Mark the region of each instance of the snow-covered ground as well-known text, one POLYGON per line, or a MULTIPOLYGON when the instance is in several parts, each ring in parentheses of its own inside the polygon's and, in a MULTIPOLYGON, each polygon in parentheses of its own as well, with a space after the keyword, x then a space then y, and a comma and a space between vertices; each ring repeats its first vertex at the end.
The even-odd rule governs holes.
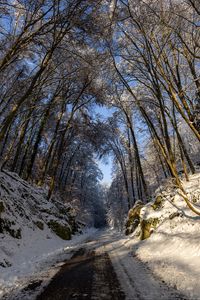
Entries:
POLYGON ((94 239, 94 235, 96 235, 97 230, 93 228, 86 230, 81 234, 75 236, 69 241, 65 241, 55 236, 50 239, 45 239, 45 231, 43 232, 44 236, 37 234, 27 237, 28 243, 19 247, 12 257, 13 265, 6 268, 1 268, 0 279, 0 298, 7 294, 9 299, 34 299, 44 286, 46 286, 51 279, 59 269, 63 262, 71 257, 73 253, 89 239, 94 239), (42 284, 38 286, 38 288, 33 291, 27 289, 23 290, 28 285, 40 282, 41 280, 42 284))
MULTIPOLYGON (((187 257, 188 253, 192 248, 185 249, 183 253, 180 252, 178 258, 178 251, 175 247, 179 244, 179 240, 170 246, 170 236, 167 244, 159 239, 160 234, 155 232, 148 240, 140 241, 135 237, 127 237, 114 231, 109 230, 105 231, 88 230, 85 234, 75 238, 71 241, 58 244, 54 244, 54 250, 48 251, 44 248, 44 255, 32 258, 30 252, 30 259, 24 268, 17 262, 10 270, 4 273, 5 282, 2 282, 3 291, 8 293, 8 297, 2 299, 17 300, 34 300, 36 297, 58 271, 62 265, 66 260, 71 258, 72 254, 79 248, 84 248, 88 250, 95 250, 97 255, 107 252, 110 257, 118 278, 127 300, 138 299, 152 300, 157 299, 184 299, 185 294, 189 300, 199 299, 199 289, 198 285, 199 271, 198 272, 199 265, 196 259, 197 266, 190 274, 187 267, 181 272, 180 268, 183 264, 184 258, 189 259, 185 262, 190 266, 192 259, 187 257), (160 250, 159 259, 156 258, 160 250), (167 247, 170 251, 167 257, 168 252, 167 247), (29 269, 29 265, 33 266, 29 269), (167 248, 162 252, 165 247, 167 248)), ((183 248, 184 239, 181 244, 183 248)), ((185 241, 187 245, 189 241, 185 241)))
MULTIPOLYGON (((165 200, 163 204, 163 207, 155 211, 151 208, 149 203, 141 212, 141 216, 143 213, 143 217, 154 218, 158 217, 160 220, 159 224, 157 228, 148 239, 141 241, 139 239, 134 232, 125 242, 126 246, 132 249, 133 254, 137 256, 141 260, 146 263, 155 274, 161 278, 168 284, 176 288, 191 299, 200 299, 200 286, 199 282, 200 272, 200 245, 199 241, 200 227, 200 217, 194 214, 187 206, 178 194, 173 195, 169 192, 165 192, 165 200)), ((195 205, 199 207, 200 201, 200 174, 197 174, 190 177, 190 182, 183 182, 184 187, 188 194, 191 200, 196 201, 195 205)))
POLYGON ((57 197, 50 200, 46 197, 47 191, 41 188, 35 187, 22 180, 17 174, 4 171, 6 172, 0 172, 0 299, 5 294, 16 290, 16 294, 27 285, 27 282, 31 282, 41 277, 46 278, 42 284, 48 281, 58 269, 49 267, 68 258, 71 252, 96 231, 95 229, 89 229, 85 230, 79 226, 75 218, 74 212, 71 206, 63 204, 57 197), (84 232, 82 235, 77 232, 78 229, 84 232), (59 236, 64 234, 63 239, 59 236), (70 238, 73 240, 66 240, 70 238), (55 229, 52 225, 55 225, 55 229))
POLYGON ((126 237, 121 237, 120 239, 116 240, 109 244, 106 244, 104 251, 108 252, 117 275, 122 288, 126 296, 126 300, 140 299, 147 300, 152 300, 159 299, 166 300, 183 299, 183 295, 156 276, 153 273, 148 267, 147 264, 142 263, 135 255, 127 245, 127 241, 126 237))
MULTIPOLYGON (((62 265, 78 248, 83 247, 90 250, 95 249, 97 253, 108 252, 121 284, 126 293, 127 299, 132 299, 132 294, 136 298, 149 299, 153 300, 158 298, 165 299, 173 299, 171 295, 177 296, 175 290, 190 299, 200 299, 200 287, 199 283, 200 267, 200 246, 199 242, 200 222, 200 217, 194 214, 173 188, 168 186, 160 187, 156 194, 161 195, 163 200, 161 206, 154 209, 151 202, 142 208, 140 215, 143 220, 154 219, 159 220, 148 239, 141 241, 138 235, 140 229, 136 229, 134 233, 128 237, 111 230, 97 232, 95 229, 89 229, 82 234, 74 236, 71 241, 65 241, 56 236, 45 223, 46 214, 41 214, 41 219, 45 225, 42 231, 33 222, 38 215, 32 206, 32 198, 27 193, 23 199, 18 193, 23 186, 22 193, 27 192, 26 182, 20 181, 17 188, 11 184, 11 197, 23 203, 22 209, 26 208, 26 212, 17 221, 13 210, 14 206, 9 209, 6 216, 16 222, 12 228, 16 230, 21 227, 22 238, 14 238, 8 234, 1 234, 0 245, 0 261, 5 261, 6 266, 0 266, 0 298, 7 299, 33 300, 49 282, 62 265)), ((190 177, 190 182, 183 182, 184 187, 190 199, 198 207, 200 203, 200 174, 196 174, 190 177)), ((53 203, 46 203, 37 190, 33 189, 32 196, 39 200, 37 205, 46 208, 50 206, 54 208, 53 203)), ((11 198, 7 195, 6 201, 10 205, 11 198)), ((0 213, 0 218, 5 216, 5 211, 0 213)), ((3 183, 7 189, 6 182, 0 178, 3 183)), ((17 183, 20 178, 16 178, 17 183)))

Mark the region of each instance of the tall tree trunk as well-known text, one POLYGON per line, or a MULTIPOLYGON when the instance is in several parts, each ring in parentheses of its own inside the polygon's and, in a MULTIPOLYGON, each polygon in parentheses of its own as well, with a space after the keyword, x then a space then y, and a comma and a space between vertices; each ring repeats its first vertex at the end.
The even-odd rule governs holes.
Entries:
POLYGON ((11 169, 11 171, 15 172, 19 171, 17 169, 18 160, 21 153, 21 149, 24 141, 24 139, 26 135, 28 127, 30 120, 31 115, 33 111, 33 109, 30 109, 28 115, 26 116, 26 120, 24 124, 21 129, 19 139, 17 148, 14 158, 13 163, 11 169))
POLYGON ((35 161, 38 150, 38 148, 42 138, 42 134, 44 130, 44 128, 49 118, 50 113, 52 106, 53 103, 56 98, 57 94, 57 90, 52 97, 45 110, 42 117, 39 128, 37 134, 35 142, 33 148, 31 156, 30 161, 27 167, 27 175, 26 180, 30 178, 32 171, 33 166, 35 161))
POLYGON ((134 181, 134 175, 133 170, 134 172, 133 167, 134 167, 133 164, 133 159, 131 149, 131 141, 130 136, 129 129, 127 129, 128 141, 128 148, 129 164, 129 168, 131 183, 132 194, 133 200, 133 204, 134 204, 136 199, 135 196, 134 181))

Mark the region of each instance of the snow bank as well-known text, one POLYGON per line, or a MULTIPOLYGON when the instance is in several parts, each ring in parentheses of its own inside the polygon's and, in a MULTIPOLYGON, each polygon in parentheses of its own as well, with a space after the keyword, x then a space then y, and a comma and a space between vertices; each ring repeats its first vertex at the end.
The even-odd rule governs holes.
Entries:
MULTIPOLYGON (((14 299, 18 299, 17 295, 28 283, 40 280, 44 281, 43 285, 47 285, 49 281, 59 269, 57 267, 51 268, 53 266, 70 258, 73 252, 77 247, 81 247, 81 243, 86 241, 87 239, 96 234, 97 230, 93 228, 89 229, 83 230, 82 234, 78 234, 69 241, 65 241, 54 235, 53 237, 46 239, 44 230, 44 235, 40 235, 36 232, 34 232, 30 235, 27 234, 26 239, 24 236, 24 243, 22 243, 16 247, 16 251, 12 253, 12 266, 0 269, 0 297, 6 294, 8 294, 14 291, 14 299)), ((12 244, 8 245, 7 249, 11 252, 16 245, 12 244)), ((27 293, 24 299, 28 299, 27 293)), ((19 295, 19 299, 22 299, 22 295, 19 295)), ((46 234, 50 234, 47 230, 46 234)))
MULTIPOLYGON (((136 236, 136 232, 133 233, 128 244, 132 248, 134 252, 142 261, 147 262, 151 269, 159 276, 170 285, 175 287, 183 293, 192 299, 199 299, 200 291, 199 279, 200 271, 200 245, 199 241, 200 223, 200 217, 195 215, 186 205, 186 204, 176 192, 176 191, 169 188, 162 187, 156 192, 163 197, 163 201, 161 207, 154 210, 152 207, 152 203, 147 204, 141 211, 141 219, 157 218, 159 222, 156 228, 148 239, 141 241, 136 236)), ((200 204, 200 174, 197 174, 190 177, 190 182, 183 182, 184 187, 191 201, 195 202, 196 206, 200 204)))
POLYGON ((73 246, 87 238, 94 230, 85 231, 85 234, 76 236, 70 241, 62 240, 51 226, 53 222, 62 226, 61 229, 66 231, 70 238, 73 233, 78 229, 73 210, 70 206, 65 205, 56 199, 48 201, 46 195, 46 191, 32 186, 13 173, 7 172, 0 172, 0 297, 9 289, 16 287, 22 281, 26 281, 26 277, 41 269, 46 264, 52 264, 55 258, 57 261, 61 254, 71 250, 73 246))

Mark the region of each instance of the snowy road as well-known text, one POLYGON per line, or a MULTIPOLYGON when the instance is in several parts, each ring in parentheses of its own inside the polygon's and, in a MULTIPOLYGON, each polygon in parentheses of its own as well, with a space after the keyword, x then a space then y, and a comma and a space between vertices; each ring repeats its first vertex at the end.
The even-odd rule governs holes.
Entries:
POLYGON ((111 299, 121 300, 125 299, 124 293, 120 290, 120 286, 113 268, 111 262, 107 253, 96 255, 94 251, 88 252, 82 248, 74 255, 72 259, 67 262, 56 275, 49 285, 40 296, 38 296, 37 300, 41 300, 46 299, 50 300, 59 299, 59 300, 74 299, 80 300, 85 299, 98 299, 113 300, 111 299))
POLYGON ((8 296, 4 299, 11 299, 52 300, 82 299, 93 300, 121 300, 125 299, 130 300, 147 300, 164 299, 168 300, 179 299, 187 299, 177 292, 179 291, 169 287, 158 278, 153 275, 146 265, 143 264, 126 246, 126 240, 118 235, 104 231, 97 233, 95 238, 81 244, 79 249, 75 251, 72 257, 64 263, 54 276, 48 285, 44 286, 41 280, 35 281, 31 286, 30 284, 22 290, 24 292, 14 296, 8 296), (37 297, 33 290, 38 290, 37 297))

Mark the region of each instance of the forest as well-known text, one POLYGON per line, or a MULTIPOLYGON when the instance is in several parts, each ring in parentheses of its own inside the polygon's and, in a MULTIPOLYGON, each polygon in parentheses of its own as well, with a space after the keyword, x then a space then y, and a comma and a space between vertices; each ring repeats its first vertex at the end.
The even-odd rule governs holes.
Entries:
MULTIPOLYGON (((24 281, 20 279, 19 270, 13 267, 26 265, 20 274, 30 275, 29 265, 42 268, 41 257, 53 257, 51 264, 64 261, 66 249, 72 249, 75 257, 82 258, 92 255, 96 272, 106 277, 101 282, 103 289, 110 279, 118 296, 101 297, 98 290, 96 298, 89 297, 83 299, 156 299, 166 293, 161 299, 197 299, 200 292, 196 279, 200 249, 197 243, 200 223, 200 39, 200 4, 197 0, 0 0, 0 239, 0 269, 5 271, 0 284, 0 298, 13 284, 23 291, 37 288, 45 278, 32 280, 26 288, 24 281), (145 283, 150 294, 145 294, 145 288, 139 292, 130 283, 125 295, 117 290, 119 285, 108 260, 122 272, 118 278, 123 288, 133 275, 132 282, 141 287, 145 283), (81 245, 81 239, 89 243, 103 243, 105 249, 97 250, 98 257, 85 245, 77 251, 76 245, 81 245), (112 180, 106 184, 102 182, 104 174, 100 165, 112 163, 112 180), (137 259, 149 264, 156 276, 164 278, 160 284, 137 259), (72 235, 83 233, 88 232, 65 247, 62 240, 70 240, 72 235), (126 244, 135 253, 130 259, 130 252, 117 250, 126 244), (108 228, 101 235, 96 228, 108 228), (130 267, 133 262, 133 270, 140 275, 136 276, 130 267), (31 243, 26 247, 20 240, 31 243), (30 255, 23 261, 23 253, 30 255), (196 265, 190 257, 196 257, 196 265), (163 272, 162 265, 168 270, 163 272)), ((48 298, 47 294, 36 299, 82 299, 75 291, 66 298, 48 298)), ((11 299, 29 299, 14 295, 11 299)), ((91 272, 85 271, 91 283, 91 272)))
POLYGON ((64 202, 72 202, 78 209, 95 210, 95 199, 103 196, 109 208, 110 221, 122 220, 138 198, 145 203, 149 201, 155 190, 165 180, 174 179, 174 185, 181 186, 179 174, 189 180, 189 174, 194 174, 200 164, 199 152, 200 130, 200 84, 199 69, 200 49, 199 40, 200 12, 198 0, 181 0, 129 1, 125 0, 101 1, 84 0, 62 1, 18 1, 1 1, 0 6, 0 141, 1 170, 8 170, 39 186, 47 186, 49 199, 53 193, 58 193, 64 202), (97 163, 99 158, 106 159, 109 155, 113 158, 113 179, 109 188, 101 187, 99 183, 102 176, 97 163), (112 112, 106 120, 102 120, 95 111, 96 107, 106 107, 112 112))

